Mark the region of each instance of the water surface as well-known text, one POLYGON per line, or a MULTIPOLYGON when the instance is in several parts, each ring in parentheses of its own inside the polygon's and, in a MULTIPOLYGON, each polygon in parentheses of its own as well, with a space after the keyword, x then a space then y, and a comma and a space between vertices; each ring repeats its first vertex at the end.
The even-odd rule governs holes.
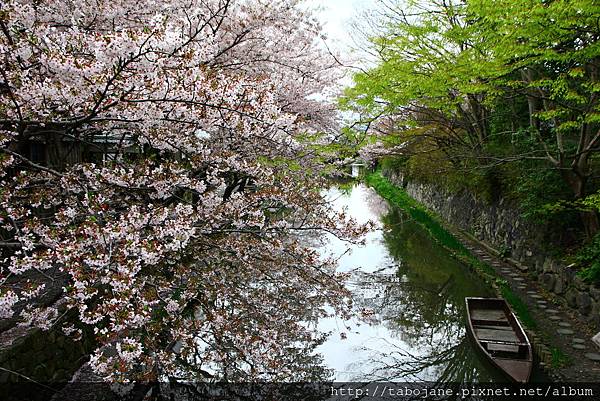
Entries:
MULTIPOLYGON (((338 209, 346 208, 349 215, 360 222, 373 221, 377 228, 369 234, 365 246, 352 246, 351 253, 341 256, 339 271, 352 273, 347 283, 352 292, 356 311, 361 317, 347 323, 335 318, 322 320, 318 328, 333 333, 319 349, 327 366, 333 369, 335 381, 364 381, 377 380, 400 381, 486 382, 504 380, 476 351, 466 332, 466 314, 464 297, 493 295, 482 280, 431 240, 427 232, 399 210, 389 208, 386 202, 371 189, 359 184, 348 190, 330 189, 326 195, 338 209)), ((343 254, 348 245, 331 236, 322 248, 323 253, 343 254)))

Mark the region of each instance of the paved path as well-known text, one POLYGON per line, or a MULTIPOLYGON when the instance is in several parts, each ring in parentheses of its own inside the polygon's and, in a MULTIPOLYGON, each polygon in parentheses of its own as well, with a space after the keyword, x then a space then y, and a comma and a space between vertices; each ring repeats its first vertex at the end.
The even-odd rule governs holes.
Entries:
POLYGON ((507 280, 512 289, 526 304, 537 325, 535 332, 544 344, 550 348, 559 348, 569 361, 564 366, 551 370, 551 375, 560 380, 582 382, 600 382, 600 349, 590 340, 594 333, 586 322, 579 318, 569 309, 555 302, 553 296, 542 288, 533 277, 526 272, 521 271, 513 265, 492 254, 486 247, 460 232, 453 230, 455 234, 471 252, 474 255, 482 261, 493 267, 497 274, 507 280))

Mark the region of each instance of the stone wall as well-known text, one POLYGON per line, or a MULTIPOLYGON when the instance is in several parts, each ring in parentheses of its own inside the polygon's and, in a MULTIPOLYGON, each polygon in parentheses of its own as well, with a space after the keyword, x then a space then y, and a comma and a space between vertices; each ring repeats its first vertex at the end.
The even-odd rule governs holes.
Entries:
POLYGON ((550 227, 522 218, 518 210, 503 199, 490 204, 478 199, 468 192, 452 193, 434 185, 408 181, 400 172, 384 170, 383 174, 394 184, 405 189, 409 195, 429 208, 449 223, 467 232, 508 258, 520 268, 527 271, 532 279, 539 280, 541 285, 573 309, 594 328, 600 330, 600 287, 585 283, 577 276, 573 268, 553 259, 550 255, 552 246, 557 236, 550 227))

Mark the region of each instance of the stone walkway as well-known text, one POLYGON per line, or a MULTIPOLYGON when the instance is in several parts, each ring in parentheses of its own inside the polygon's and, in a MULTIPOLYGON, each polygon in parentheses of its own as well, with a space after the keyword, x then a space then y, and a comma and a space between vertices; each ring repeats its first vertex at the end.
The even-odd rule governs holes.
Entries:
MULTIPOLYGON (((568 361, 562 366, 556 369, 549 369, 548 372, 555 380, 581 382, 600 382, 600 349, 590 340, 594 334, 587 323, 576 317, 572 311, 555 301, 553 297, 540 286, 534 277, 495 255, 487 247, 464 234, 453 229, 453 232, 470 251, 474 255, 482 261, 493 267, 497 275, 507 280, 512 289, 526 304, 537 325, 534 335, 546 346, 544 353, 550 352, 548 347, 559 349, 568 361)), ((552 360, 551 355, 546 355, 546 360, 552 360)))

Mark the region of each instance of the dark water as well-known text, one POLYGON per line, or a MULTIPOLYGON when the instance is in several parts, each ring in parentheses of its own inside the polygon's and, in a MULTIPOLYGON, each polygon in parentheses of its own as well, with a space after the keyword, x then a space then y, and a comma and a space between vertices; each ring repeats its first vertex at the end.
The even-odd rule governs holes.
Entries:
MULTIPOLYGON (((400 211, 390 209, 385 201, 365 185, 357 185, 349 191, 329 190, 327 196, 335 202, 336 208, 347 208, 348 214, 360 222, 371 220, 377 223, 377 229, 368 236, 366 245, 352 247, 351 252, 340 259, 340 271, 352 272, 348 285, 353 293, 355 307, 362 317, 351 322, 329 319, 321 322, 320 329, 334 332, 329 340, 319 348, 327 365, 334 370, 336 381, 359 381, 382 380, 396 381, 485 382, 506 380, 479 355, 465 330, 466 314, 464 298, 470 296, 493 296, 486 284, 430 239, 426 231, 400 211)), ((330 238, 323 251, 341 255, 348 246, 335 238, 330 238)))

